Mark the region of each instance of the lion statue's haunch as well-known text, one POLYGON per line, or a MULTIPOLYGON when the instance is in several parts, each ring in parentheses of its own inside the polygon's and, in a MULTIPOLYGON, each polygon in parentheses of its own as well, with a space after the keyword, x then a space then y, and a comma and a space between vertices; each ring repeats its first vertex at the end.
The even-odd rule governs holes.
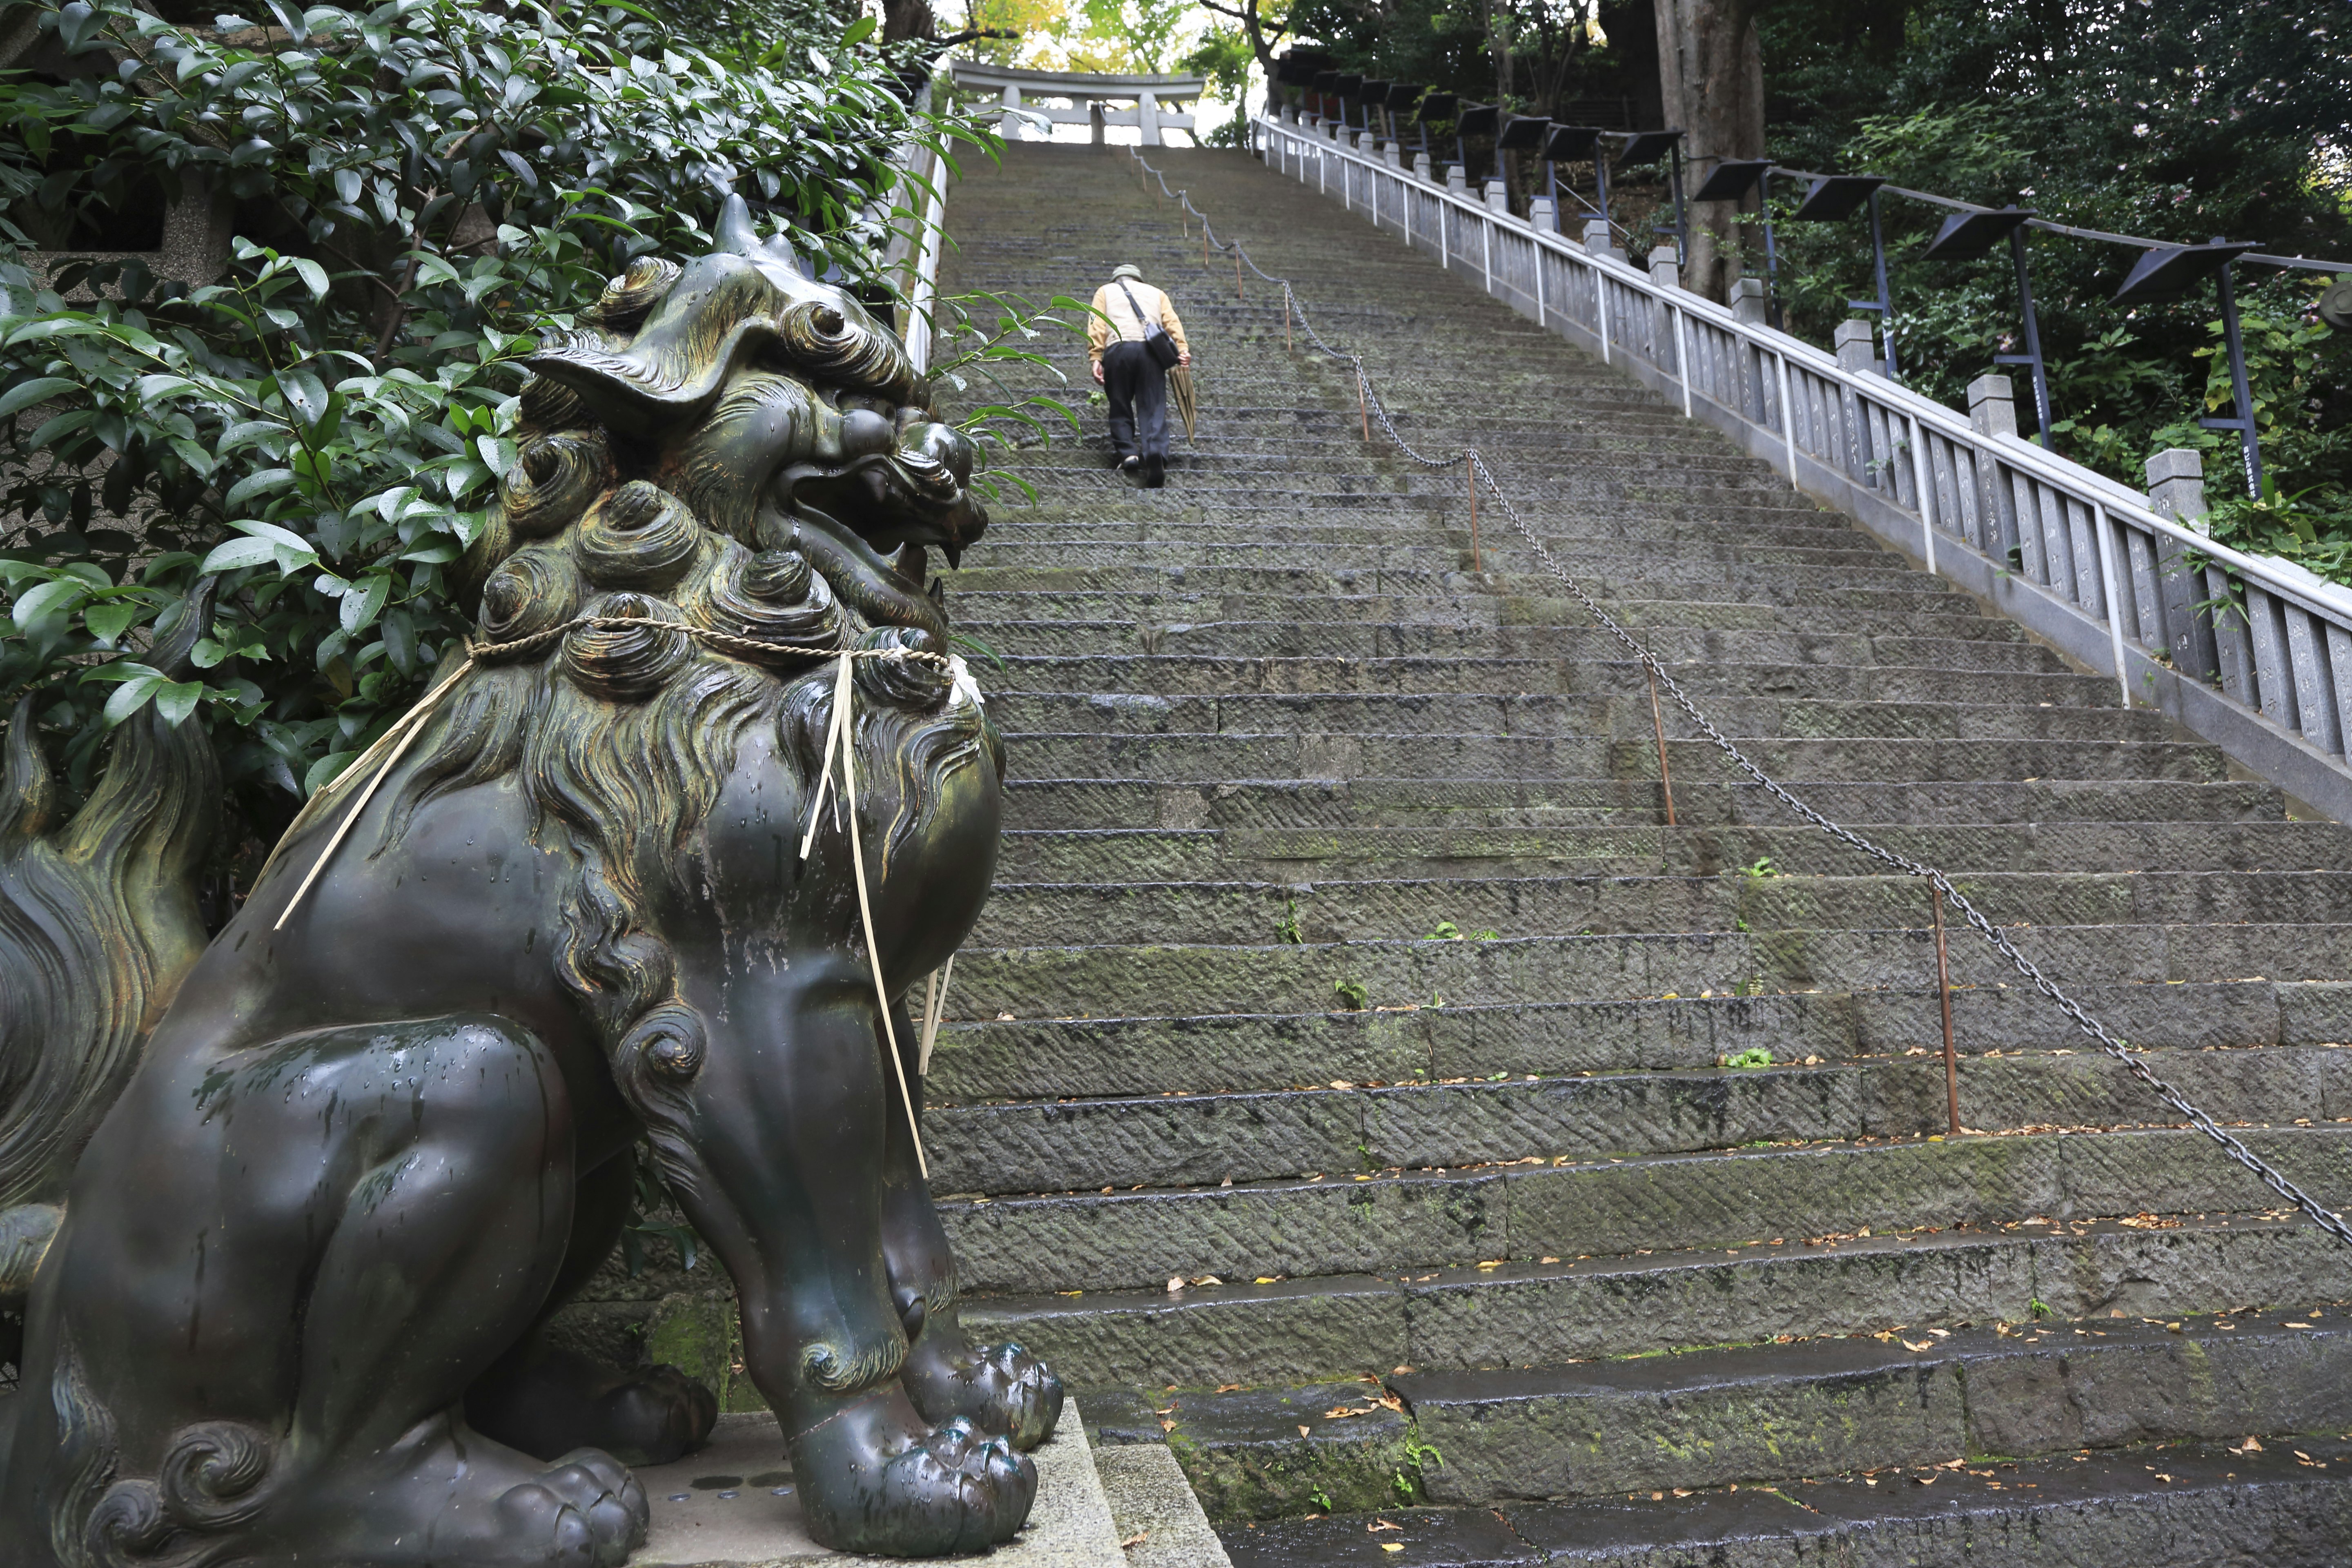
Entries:
MULTIPOLYGON (((570 333, 532 356, 519 464, 462 573, 480 602, 473 659, 380 781, 370 757, 306 808, 230 926, 206 945, 190 885, 216 806, 217 773, 197 730, 142 714, 121 732, 100 790, 65 824, 25 711, 9 735, 0 823, 0 1301, 21 1379, 0 1406, 0 1561, 15 1567, 619 1564, 645 1536, 647 1501, 624 1465, 673 1459, 709 1435, 712 1397, 672 1369, 608 1370, 546 1342, 543 1324, 610 1254, 628 1212, 638 1140, 737 1286, 748 1371, 778 1413, 811 1533, 843 1549, 918 1556, 986 1549, 1024 1524, 1062 1391, 1018 1346, 971 1344, 887 1044, 837 798, 803 859, 844 649, 862 650, 848 721, 875 943, 901 1052, 916 1046, 901 998, 967 935, 990 889, 999 826, 1002 748, 923 589, 929 547, 954 560, 986 521, 968 491, 973 448, 931 413, 929 388, 893 334, 757 237, 735 201, 708 258, 635 262, 570 333)), ((198 604, 151 658, 182 662, 210 616, 198 604)))

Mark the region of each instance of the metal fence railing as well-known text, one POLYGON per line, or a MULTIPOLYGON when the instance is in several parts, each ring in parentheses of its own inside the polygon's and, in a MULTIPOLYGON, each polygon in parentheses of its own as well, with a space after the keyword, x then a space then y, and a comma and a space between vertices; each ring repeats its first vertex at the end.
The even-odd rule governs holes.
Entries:
POLYGON ((1990 428, 1890 380, 1677 287, 1666 267, 1656 277, 1490 205, 1463 187, 1424 182, 1387 155, 1334 140, 1334 130, 1262 116, 1253 122, 1258 149, 1269 166, 1303 182, 1534 319, 1635 375, 1781 468, 1794 487, 1853 517, 1935 572, 1983 596, 2086 667, 2115 675, 2124 702, 2159 707, 2283 788, 2338 820, 2352 820, 2352 593, 2280 560, 2235 552, 2154 508, 2147 496, 2000 429, 1990 428))

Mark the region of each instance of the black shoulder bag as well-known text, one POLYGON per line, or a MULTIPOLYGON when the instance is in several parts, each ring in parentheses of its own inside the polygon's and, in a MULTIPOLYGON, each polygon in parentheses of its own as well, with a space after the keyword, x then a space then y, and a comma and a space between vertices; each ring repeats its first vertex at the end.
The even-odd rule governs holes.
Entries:
POLYGON ((1142 343, 1148 355, 1163 371, 1177 368, 1181 356, 1178 346, 1160 322, 1144 314, 1125 280, 1118 280, 1118 286, 1142 327, 1142 343))

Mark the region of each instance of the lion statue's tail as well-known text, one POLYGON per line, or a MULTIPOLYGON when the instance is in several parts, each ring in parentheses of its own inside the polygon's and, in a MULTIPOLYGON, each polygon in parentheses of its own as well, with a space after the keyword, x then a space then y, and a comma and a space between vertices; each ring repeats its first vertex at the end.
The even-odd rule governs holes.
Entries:
MULTIPOLYGON (((68 1182, 81 1150, 127 1081, 148 1036, 208 941, 196 900, 196 880, 218 817, 221 782, 215 756, 200 723, 168 723, 151 703, 118 727, 100 784, 79 810, 61 822, 57 784, 38 741, 31 697, 16 708, 0 767, 0 1310, 18 1310, 61 1216, 68 1182)), ((180 619, 146 660, 166 677, 184 679, 195 642, 210 626, 213 584, 206 578, 186 600, 180 619)))

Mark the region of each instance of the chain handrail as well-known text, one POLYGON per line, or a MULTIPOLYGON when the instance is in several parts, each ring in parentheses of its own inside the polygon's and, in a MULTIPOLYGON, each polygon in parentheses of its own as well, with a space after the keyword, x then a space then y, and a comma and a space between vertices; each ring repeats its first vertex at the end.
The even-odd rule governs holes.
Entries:
POLYGON ((1162 174, 1130 148, 1133 160, 1158 182, 1163 194, 1202 222, 1205 244, 1234 256, 1265 281, 1280 286, 1286 305, 1318 351, 1352 366, 1360 395, 1390 442, 1412 462, 1432 470, 1467 463, 1475 486, 1481 480, 1543 566, 1633 657, 1708 741, 1722 751, 1739 770, 1800 818, 1873 860, 1927 882, 1954 910, 2105 1053, 2247 1171, 2339 1241, 2352 1246, 2352 1227, 2258 1155, 2147 1066, 2143 1053, 2131 1047, 2058 986, 1963 894, 1940 868, 1899 854, 1829 818, 1774 779, 1717 728, 1648 647, 1619 624, 1558 561, 1507 497, 1480 450, 1469 444, 1451 456, 1433 458, 1416 449, 1400 435, 1372 385, 1360 356, 1331 346, 1315 331, 1289 279, 1271 276, 1259 268, 1239 241, 1218 241, 1209 217, 1191 203, 1188 187, 1171 191, 1162 174))

